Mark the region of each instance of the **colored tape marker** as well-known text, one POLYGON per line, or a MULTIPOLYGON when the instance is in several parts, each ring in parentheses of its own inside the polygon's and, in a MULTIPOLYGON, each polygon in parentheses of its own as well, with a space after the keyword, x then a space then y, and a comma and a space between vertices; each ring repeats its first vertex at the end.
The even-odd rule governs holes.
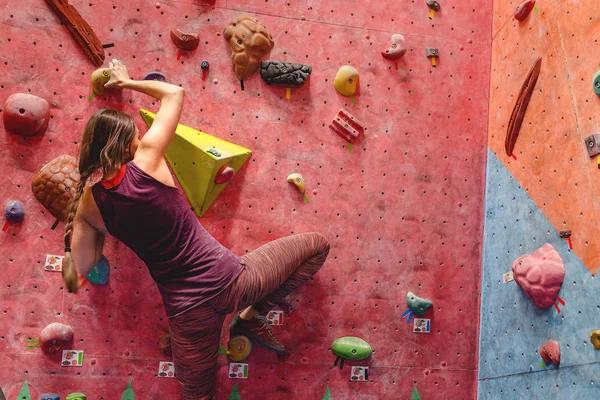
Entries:
POLYGON ((291 88, 286 88, 286 95, 285 97, 288 101, 291 97, 291 88))

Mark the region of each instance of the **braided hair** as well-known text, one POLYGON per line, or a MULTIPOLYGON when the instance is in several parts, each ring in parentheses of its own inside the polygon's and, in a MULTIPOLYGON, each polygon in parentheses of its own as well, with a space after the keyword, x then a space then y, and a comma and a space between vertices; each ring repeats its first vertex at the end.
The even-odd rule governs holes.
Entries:
POLYGON ((137 132, 134 121, 129 115, 107 108, 103 108, 92 116, 88 121, 84 129, 79 152, 79 166, 80 180, 70 208, 64 237, 65 253, 62 275, 69 292, 77 293, 79 286, 77 271, 74 265, 71 253, 71 245, 73 233, 73 223, 78 209, 79 203, 89 179, 96 173, 100 173, 105 176, 118 170, 127 161, 128 149, 137 132))

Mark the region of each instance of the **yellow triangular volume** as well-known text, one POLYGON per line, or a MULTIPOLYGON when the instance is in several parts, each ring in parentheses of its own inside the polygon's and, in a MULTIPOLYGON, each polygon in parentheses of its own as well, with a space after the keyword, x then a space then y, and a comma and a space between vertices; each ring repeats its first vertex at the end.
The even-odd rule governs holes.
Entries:
MULTIPOLYGON (((253 152, 246 148, 239 146, 184 125, 178 124, 175 135, 171 141, 166 151, 166 157, 195 212, 199 217, 203 216, 224 188, 233 175, 238 172, 253 152)), ((140 108, 140 114, 150 128, 156 115, 146 110, 140 108)))

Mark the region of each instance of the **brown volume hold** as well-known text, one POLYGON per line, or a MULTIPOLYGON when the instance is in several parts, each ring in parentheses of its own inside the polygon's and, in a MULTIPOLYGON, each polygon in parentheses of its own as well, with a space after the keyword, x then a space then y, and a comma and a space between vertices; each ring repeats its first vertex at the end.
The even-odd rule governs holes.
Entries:
POLYGON ((104 49, 101 42, 87 22, 81 17, 76 8, 69 4, 67 0, 45 0, 52 10, 64 24, 90 60, 97 68, 103 64, 105 57, 104 49))
POLYGON ((505 147, 507 155, 511 156, 513 152, 526 111, 541 70, 542 57, 538 58, 528 74, 519 94, 514 108, 509 121, 505 143, 505 147))

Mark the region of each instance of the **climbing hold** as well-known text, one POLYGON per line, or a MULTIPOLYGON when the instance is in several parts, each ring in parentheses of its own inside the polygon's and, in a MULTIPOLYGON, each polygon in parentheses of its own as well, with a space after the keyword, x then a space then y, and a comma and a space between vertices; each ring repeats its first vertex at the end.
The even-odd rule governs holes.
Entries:
POLYGON ((62 155, 49 162, 41 168, 32 181, 32 190, 36 199, 56 218, 62 220, 66 220, 70 211, 69 208, 75 193, 80 177, 78 170, 78 163, 74 156, 67 155, 62 155))
POLYGON ((219 170, 216 175, 214 180, 215 184, 221 184, 229 182, 233 177, 235 173, 235 170, 227 165, 223 165, 219 170))
POLYGON ((546 244, 530 254, 526 254, 516 259, 512 266, 512 270, 514 279, 523 290, 528 297, 539 307, 543 309, 547 309, 553 305, 558 309, 558 307, 555 302, 558 299, 562 302, 558 294, 564 279, 565 271, 562 259, 558 253, 551 244, 546 244))
POLYGON ((594 330, 593 332, 592 330, 590 337, 590 341, 596 350, 600 350, 600 330, 594 330))
POLYGON ((202 76, 202 80, 205 81, 209 70, 210 65, 208 61, 207 60, 203 60, 201 63, 202 76))
POLYGON ((13 222, 21 222, 24 218, 24 210, 23 206, 20 202, 15 200, 10 200, 7 204, 5 208, 5 216, 8 221, 13 222))
POLYGON ((41 395, 41 400, 60 400, 60 396, 58 394, 50 393, 46 393, 41 395))
POLYGON ((131 381, 128 381, 128 383, 125 390, 122 395, 121 400, 135 400, 135 397, 131 381))
POLYGON ((332 399, 329 386, 327 386, 323 396, 321 400, 332 400, 332 399))
POLYGON ((305 183, 303 177, 300 173, 292 173, 294 174, 290 174, 287 178, 287 182, 293 183, 298 189, 303 196, 306 202, 308 203, 309 201, 305 193, 305 183))
POLYGON ((105 57, 104 49, 101 42, 96 35, 90 26, 81 16, 73 5, 69 4, 68 0, 45 0, 52 10, 59 18, 64 26, 68 29, 71 34, 92 63, 98 67, 103 64, 105 57))
POLYGON ((0 388, 0 400, 6 400, 6 398, 3 391, 1 387, 0 388))
POLYGON ((257 20, 246 15, 241 15, 235 21, 225 28, 223 32, 225 38, 229 43, 231 50, 231 57, 233 69, 236 76, 240 81, 244 81, 258 70, 260 60, 271 51, 274 45, 271 35, 264 26, 257 22, 257 20))
POLYGON ((404 56, 407 50, 405 39, 403 35, 399 34, 393 34, 385 50, 381 52, 382 56, 388 59, 396 60, 404 56))
POLYGON ((16 93, 9 96, 4 105, 3 116, 3 120, 6 130, 18 135, 27 136, 39 136, 44 135, 48 125, 49 120, 50 106, 48 102, 44 99, 34 95, 23 93, 16 93))
POLYGON ((423 316, 428 308, 429 309, 433 305, 432 301, 418 297, 409 291, 406 296, 406 300, 409 308, 412 313, 418 316, 423 316))
POLYGON ((274 85, 293 86, 298 87, 303 85, 310 75, 312 71, 312 67, 310 65, 297 63, 284 62, 268 60, 269 61, 262 61, 260 67, 260 74, 264 81, 269 85, 274 85))
POLYGON ((28 380, 25 380, 17 396, 17 399, 20 400, 31 400, 31 396, 27 381, 28 380))
POLYGON ((228 400, 241 400, 241 396, 240 395, 237 383, 236 383, 233 388, 228 398, 228 400))
POLYGON ((421 397, 418 391, 416 386, 415 386, 412 394, 410 400, 421 400, 421 397))
POLYGON ((110 265, 108 261, 104 255, 101 256, 98 262, 95 266, 86 277, 90 282, 94 284, 101 285, 105 284, 109 281, 110 275, 110 265))
POLYGON ((193 33, 185 33, 178 29, 172 29, 170 32, 170 36, 175 46, 182 50, 192 50, 198 47, 200 39, 198 35, 193 33))
POLYGON ((78 392, 76 392, 68 395, 67 394, 66 400, 86 400, 86 395, 82 393, 78 392))
POLYGON ((142 80, 150 80, 163 82, 167 82, 166 79, 165 75, 160 72, 156 71, 152 71, 145 74, 142 78, 142 80))
POLYGON ((516 19, 521 22, 525 20, 535 6, 536 0, 526 0, 517 7, 515 12, 514 15, 515 19, 516 19))
POLYGON ((362 360, 372 356, 372 349, 368 343, 361 338, 347 336, 336 339, 331 346, 331 351, 336 355, 336 359, 334 363, 335 367, 341 359, 340 368, 341 370, 344 365, 344 360, 362 360))
POLYGON ((250 341, 247 337, 243 336, 235 336, 230 338, 228 342, 227 356, 233 361, 236 362, 242 361, 248 357, 252 349, 252 345, 250 341))
POLYGON ((560 365, 560 344, 556 341, 548 341, 541 346, 540 351, 540 355, 546 365, 552 363, 556 364, 557 366, 560 365))
POLYGON ((427 4, 430 9, 434 11, 439 11, 441 7, 438 1, 432 0, 427 0, 427 4))
POLYGON ((73 327, 59 323, 51 323, 44 328, 40 333, 39 344, 43 352, 47 355, 53 355, 58 353, 63 350, 64 345, 71 341, 74 335, 73 327))
POLYGON ((512 155, 516 142, 529 102, 534 91, 535 86, 541 70, 542 59, 540 56, 536 61, 529 72, 518 96, 508 124, 507 135, 505 141, 505 149, 508 156, 512 155))
POLYGON ((600 154, 600 133, 596 133, 586 137, 585 140, 586 148, 590 157, 592 157, 596 156, 600 154))
POLYGON ((565 231, 560 231, 559 234, 560 238, 566 239, 571 237, 572 235, 572 230, 563 230, 565 231))
MULTIPOLYGON (((216 185, 214 177, 216 173, 223 165, 227 165, 237 173, 251 155, 252 151, 189 127, 179 124, 174 137, 171 141, 166 151, 166 157, 194 210, 199 217, 203 216, 225 187, 225 184, 216 185)), ((156 115, 141 108, 140 113, 146 123, 150 128, 156 115)))
POLYGON ((346 140, 347 142, 352 143, 358 138, 361 132, 364 132, 364 126, 361 122, 348 112, 342 108, 333 120, 329 127, 340 136, 346 140))
POLYGON ((600 95, 600 71, 599 71, 594 75, 593 82, 593 87, 595 92, 599 97, 600 95))
POLYGON ((431 61, 432 68, 437 66, 437 60, 439 57, 439 52, 437 48, 427 48, 426 51, 426 55, 431 61))
POLYGON ((110 70, 107 68, 101 68, 94 71, 91 76, 91 82, 93 93, 96 95, 103 95, 105 90, 104 86, 110 79, 110 70))
POLYGON ((351 96, 355 93, 359 77, 359 73, 354 67, 347 65, 340 67, 337 73, 334 82, 334 86, 339 93, 345 96, 351 96))

